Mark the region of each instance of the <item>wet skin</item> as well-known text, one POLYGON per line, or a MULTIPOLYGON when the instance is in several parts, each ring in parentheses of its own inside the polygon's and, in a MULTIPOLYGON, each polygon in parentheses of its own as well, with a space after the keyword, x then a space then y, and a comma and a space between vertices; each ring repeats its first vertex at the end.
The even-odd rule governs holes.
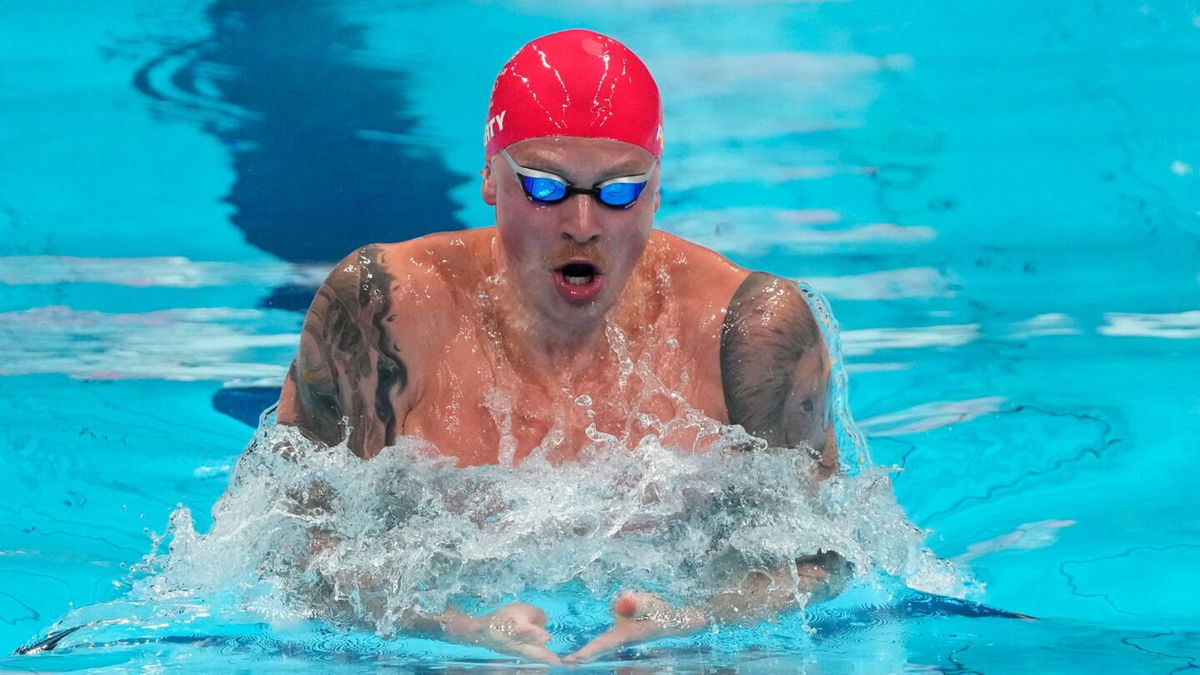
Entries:
MULTIPOLYGON (((482 198, 496 210, 496 227, 363 247, 337 265, 317 294, 305 322, 299 351, 284 386, 277 414, 280 423, 297 426, 311 438, 332 445, 345 438, 344 416, 353 430, 348 444, 358 455, 370 458, 400 435, 420 436, 461 466, 520 461, 536 451, 555 464, 573 461, 589 443, 585 431, 590 424, 632 446, 651 428, 637 421, 641 412, 666 422, 689 408, 721 423, 738 424, 775 446, 811 445, 826 475, 837 466, 827 400, 829 359, 821 334, 799 290, 791 282, 740 268, 716 253, 650 227, 658 204, 659 168, 652 155, 638 146, 605 139, 550 137, 525 140, 507 148, 518 165, 559 175, 580 188, 652 170, 643 195, 628 209, 609 208, 587 195, 573 195, 558 204, 536 204, 527 198, 508 164, 497 155, 483 171, 482 198), (622 362, 643 365, 623 374, 622 362)), ((490 623, 451 613, 434 622, 450 635, 553 663, 558 658, 539 645, 513 643, 514 635, 543 637, 535 609, 523 606, 490 623)), ((675 427, 664 443, 703 451, 712 429, 696 425, 675 427)), ((628 631, 628 614, 617 613, 626 640, 609 635, 604 650, 660 633, 643 626, 628 631)), ((603 651, 597 647, 583 652, 589 658, 603 651)))

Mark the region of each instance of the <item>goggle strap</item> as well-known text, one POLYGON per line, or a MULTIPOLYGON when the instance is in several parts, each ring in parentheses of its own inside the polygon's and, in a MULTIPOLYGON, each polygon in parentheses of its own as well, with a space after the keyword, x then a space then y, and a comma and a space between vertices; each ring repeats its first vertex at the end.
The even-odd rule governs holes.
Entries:
POLYGON ((508 153, 506 149, 502 149, 499 154, 501 154, 515 174, 519 176, 525 176, 533 178, 542 178, 554 180, 560 182, 566 186, 570 186, 570 182, 561 177, 554 174, 525 167, 516 163, 514 159, 508 153))
MULTIPOLYGON (((558 181, 569 187, 576 187, 562 177, 551 173, 525 167, 517 163, 506 150, 502 149, 499 153, 506 161, 515 174, 536 178, 544 178, 558 181)), ((625 183, 639 183, 648 182, 654 168, 658 161, 656 157, 650 168, 642 174, 612 178, 593 186, 596 189, 601 189, 607 185, 625 183)))
POLYGON ((601 189, 609 185, 628 183, 644 183, 648 182, 654 167, 657 163, 657 159, 647 172, 638 175, 613 178, 593 186, 597 189, 601 189))

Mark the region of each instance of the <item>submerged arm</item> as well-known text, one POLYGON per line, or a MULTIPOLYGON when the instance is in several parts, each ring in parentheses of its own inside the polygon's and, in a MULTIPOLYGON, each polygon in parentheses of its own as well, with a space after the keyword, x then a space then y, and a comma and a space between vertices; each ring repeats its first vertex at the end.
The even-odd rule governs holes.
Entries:
MULTIPOLYGON (((349 446, 357 455, 369 458, 396 439, 415 394, 408 363, 403 359, 396 336, 398 317, 420 315, 424 320, 421 326, 409 326, 410 335, 438 324, 438 318, 411 306, 396 306, 406 298, 417 295, 411 274, 399 282, 390 269, 387 252, 381 246, 367 246, 341 261, 318 291, 305 319, 299 351, 287 376, 276 415, 279 423, 299 428, 303 435, 327 445, 336 445, 349 434, 349 446)), ((530 605, 515 602, 476 618, 452 608, 433 616, 406 611, 399 622, 402 629, 454 642, 472 644, 546 663, 558 663, 560 659, 544 647, 551 637, 545 629, 546 613, 530 605)), ((379 580, 362 577, 340 580, 318 573, 317 592, 335 611, 361 620, 360 611, 382 617, 387 611, 376 594, 355 591, 383 587, 379 580), (356 597, 353 603, 337 582, 345 581, 356 597)), ((333 496, 327 486, 315 484, 290 495, 292 513, 303 519, 331 509, 333 496)), ((309 556, 318 555, 341 544, 334 532, 311 526, 309 556)), ((285 454, 295 449, 277 448, 285 454)))
MULTIPOLYGON (((819 325, 797 284, 769 274, 753 272, 742 282, 729 304, 722 330, 720 360, 726 406, 731 424, 741 424, 749 434, 765 439, 771 447, 802 447, 810 451, 816 462, 816 478, 823 480, 837 472, 839 464, 830 397, 830 355, 819 325)), ((816 555, 795 561, 797 572, 811 587, 804 593, 835 595, 840 583, 826 584, 843 576, 845 561, 834 552, 820 552, 816 555)), ((741 593, 741 599, 733 603, 733 596, 726 596, 733 608, 764 595, 757 591, 741 593)), ((771 573, 772 578, 788 573, 785 565, 771 573)), ((772 587, 787 588, 787 584, 770 583, 772 587)))
POLYGON ((835 553, 823 553, 798 559, 793 570, 784 565, 768 570, 754 570, 716 596, 706 606, 676 607, 653 593, 625 593, 614 604, 614 623, 611 628, 565 659, 565 663, 585 663, 624 646, 669 637, 693 634, 711 625, 747 623, 769 619, 784 611, 825 599, 840 592, 848 576, 848 568, 843 559, 835 553))
MULTIPOLYGON (((751 273, 736 290, 722 326, 720 363, 724 396, 730 423, 741 425, 747 432, 766 441, 773 448, 801 448, 812 452, 816 477, 824 480, 838 470, 838 456, 830 409, 830 358, 821 331, 799 288, 792 282, 767 274, 751 273)), ((652 593, 626 593, 614 604, 614 626, 565 660, 583 663, 626 645, 667 637, 694 633, 712 624, 737 623, 769 619, 780 612, 837 595, 849 576, 849 565, 837 552, 822 551, 768 568, 745 572, 703 606, 677 608, 652 593)))

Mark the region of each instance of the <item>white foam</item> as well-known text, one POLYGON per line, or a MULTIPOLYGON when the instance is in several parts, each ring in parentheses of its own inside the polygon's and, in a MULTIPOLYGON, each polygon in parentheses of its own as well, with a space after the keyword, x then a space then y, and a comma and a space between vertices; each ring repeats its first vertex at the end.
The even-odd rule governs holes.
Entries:
POLYGON ((854 355, 868 355, 882 350, 923 348, 930 347, 955 347, 965 345, 979 338, 980 324, 953 324, 899 328, 875 328, 843 331, 841 335, 844 353, 854 355))
POLYGON ((318 448, 290 427, 263 427, 236 470, 228 492, 214 508, 214 528, 204 535, 194 531, 190 513, 181 506, 172 517, 170 552, 150 560, 155 572, 138 583, 137 591, 152 598, 255 589, 273 599, 275 610, 391 634, 406 610, 438 611, 457 597, 493 602, 531 590, 551 591, 580 582, 592 596, 606 597, 624 588, 651 589, 683 603, 700 602, 744 572, 825 550, 838 551, 864 576, 884 572, 933 592, 962 595, 964 588, 954 567, 923 548, 924 534, 908 522, 893 496, 888 472, 877 468, 816 483, 808 453, 798 449, 743 451, 750 439, 738 428, 727 428, 712 450, 700 454, 665 447, 651 434, 632 450, 603 438, 585 451, 587 461, 554 467, 537 458, 512 467, 498 465, 458 468, 419 438, 403 438, 370 461, 354 457, 343 444, 331 449, 318 448), (314 552, 314 537, 330 542, 314 552))
POLYGON ((924 432, 933 429, 966 422, 981 416, 997 412, 1005 398, 992 396, 958 401, 935 401, 922 404, 900 411, 885 414, 859 421, 859 427, 873 437, 893 436, 924 432))
POLYGON ((832 250, 853 245, 909 243, 924 243, 936 239, 936 232, 930 227, 918 225, 909 226, 892 223, 868 223, 852 225, 837 223, 828 210, 811 210, 748 208, 735 208, 686 212, 659 219, 659 225, 662 229, 708 247, 727 253, 761 253, 774 248, 816 250, 832 250))
POLYGON ((1154 314, 1150 313, 1108 313, 1104 315, 1107 323, 1098 329, 1099 333, 1106 336, 1149 337, 1171 339, 1191 339, 1200 338, 1200 310, 1186 312, 1154 314))
POLYGON ((80 378, 97 379, 149 378, 190 381, 209 379, 229 381, 236 379, 281 382, 287 367, 264 361, 260 349, 278 350, 278 363, 284 363, 298 344, 299 319, 292 313, 272 310, 223 308, 183 308, 137 313, 109 313, 58 306, 49 306, 0 314, 0 336, 0 375, 60 373, 80 378))
MULTIPOLYGON (((180 506, 171 517, 169 550, 149 556, 132 591, 132 600, 187 602, 196 597, 237 595, 240 604, 280 621, 309 617, 389 635, 399 630, 406 611, 436 612, 455 601, 499 602, 534 591, 595 603, 628 588, 655 591, 680 604, 701 604, 754 570, 791 564, 795 559, 823 551, 839 552, 863 579, 895 578, 919 590, 962 596, 967 587, 954 564, 936 557, 924 547, 925 533, 911 524, 894 498, 888 470, 869 466, 866 450, 849 417, 836 323, 819 293, 801 286, 825 335, 833 361, 831 400, 844 472, 819 482, 811 448, 769 448, 737 426, 726 426, 689 407, 655 376, 651 362, 630 353, 621 331, 611 326, 607 334, 622 382, 640 380, 646 394, 670 396, 682 408, 676 418, 662 421, 631 411, 647 434, 624 438, 592 428, 577 461, 553 466, 539 449, 514 465, 513 438, 500 440, 500 464, 459 468, 426 440, 403 436, 371 460, 359 459, 342 443, 330 449, 308 440, 298 430, 265 421, 234 470, 228 490, 214 508, 211 531, 196 532, 189 510, 180 506), (713 442, 702 452, 663 444, 683 424, 713 442)), ((484 397, 504 437, 513 399, 497 390, 484 397)))
POLYGON ((1013 323, 1010 332, 1011 337, 1019 339, 1034 337, 1061 335, 1072 335, 1079 334, 1080 330, 1075 322, 1070 316, 1060 313, 1042 313, 1027 320, 1013 323))
POLYGON ((318 286, 329 271, 329 265, 302 265, 279 262, 257 261, 250 263, 193 261, 182 257, 103 258, 42 255, 38 256, 0 256, 0 284, 15 285, 41 285, 71 283, 97 283, 136 287, 168 287, 191 288, 245 284, 272 286, 291 284, 318 286))
POLYGON ((933 267, 916 267, 881 271, 861 274, 823 277, 806 277, 807 282, 832 297, 853 300, 890 300, 906 298, 952 297, 951 281, 933 267))

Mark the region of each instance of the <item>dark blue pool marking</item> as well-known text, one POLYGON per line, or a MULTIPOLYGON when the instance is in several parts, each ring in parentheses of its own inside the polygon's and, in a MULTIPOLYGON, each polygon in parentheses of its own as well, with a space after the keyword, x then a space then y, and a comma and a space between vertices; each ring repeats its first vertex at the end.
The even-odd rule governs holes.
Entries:
POLYGON ((252 427, 257 427, 261 415, 264 410, 279 401, 280 387, 252 386, 254 387, 226 387, 219 390, 213 396, 212 405, 217 411, 236 419, 252 427))
MULTIPOLYGON (((205 40, 172 48, 143 65, 133 77, 134 87, 163 104, 162 110, 181 109, 230 149, 236 178, 226 200, 237 209, 230 221, 244 232, 248 243, 292 262, 334 262, 365 243, 399 241, 432 232, 462 229, 447 193, 468 178, 450 170, 432 148, 407 141, 417 122, 405 92, 412 78, 402 70, 363 64, 366 26, 348 23, 334 3, 317 0, 266 3, 258 0, 216 0, 205 12, 212 33, 205 40)), ((308 303, 289 298, 289 308, 304 309, 308 303)))
MULTIPOLYGON (((884 624, 931 617, 997 618, 1030 620, 1034 617, 987 606, 982 604, 928 593, 912 592, 888 604, 875 606, 864 606, 838 610, 823 610, 816 612, 808 623, 818 639, 825 639, 844 635, 884 624)), ((298 643, 275 640, 265 640, 260 636, 196 635, 169 635, 151 638, 120 639, 105 643, 89 643, 82 645, 92 649, 97 648, 147 644, 151 642, 207 646, 246 645, 248 639, 261 646, 273 643, 275 652, 293 654, 315 651, 311 647, 298 643)), ((17 649, 14 655, 37 654, 52 651, 68 636, 92 624, 82 624, 50 633, 42 639, 17 649)), ((595 631, 576 636, 571 646, 578 648, 590 641, 606 629, 599 626, 595 631)), ((350 654, 350 650, 341 650, 338 654, 350 654)), ((366 656, 374 658, 380 656, 374 652, 366 656)))
MULTIPOLYGON (((236 209, 230 221, 244 233, 247 242, 286 261, 310 263, 334 262, 367 243, 401 241, 433 232, 463 229, 447 194, 468 178, 450 170, 432 148, 402 140, 411 136, 417 121, 405 92, 412 78, 402 70, 363 64, 366 26, 350 23, 340 15, 336 3, 320 0, 265 2, 258 0, 216 0, 205 10, 211 36, 201 41, 171 46, 137 70, 131 83, 155 102, 154 112, 194 120, 229 149, 236 178, 226 199, 236 209)), ((219 390, 212 403, 217 410, 254 426, 262 409, 278 400, 278 387, 219 390)), ((302 312, 309 306, 316 288, 288 285, 275 288, 260 304, 266 307, 302 312)))

